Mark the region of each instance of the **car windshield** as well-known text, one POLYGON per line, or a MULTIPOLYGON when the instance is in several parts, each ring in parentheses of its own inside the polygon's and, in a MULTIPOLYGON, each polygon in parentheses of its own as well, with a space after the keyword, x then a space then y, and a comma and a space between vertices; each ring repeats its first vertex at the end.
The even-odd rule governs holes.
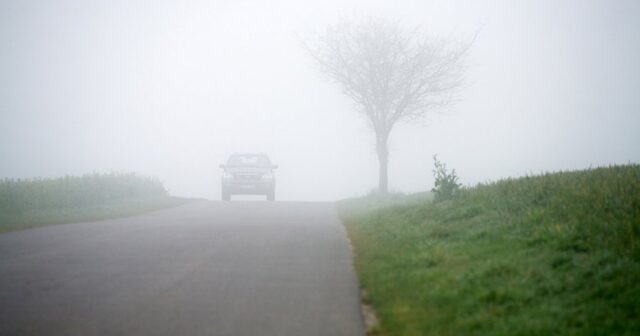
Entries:
POLYGON ((262 155, 235 155, 230 157, 228 162, 228 166, 240 166, 261 167, 266 167, 270 166, 270 162, 268 158, 262 155))

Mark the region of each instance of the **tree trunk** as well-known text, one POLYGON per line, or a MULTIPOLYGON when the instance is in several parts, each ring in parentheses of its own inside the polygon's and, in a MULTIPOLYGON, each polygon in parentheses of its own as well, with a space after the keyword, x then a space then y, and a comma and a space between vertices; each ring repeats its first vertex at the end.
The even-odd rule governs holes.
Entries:
POLYGON ((387 143, 388 137, 388 133, 384 132, 379 132, 381 133, 376 134, 376 138, 377 142, 376 146, 379 163, 379 192, 382 194, 388 194, 388 148, 387 143))

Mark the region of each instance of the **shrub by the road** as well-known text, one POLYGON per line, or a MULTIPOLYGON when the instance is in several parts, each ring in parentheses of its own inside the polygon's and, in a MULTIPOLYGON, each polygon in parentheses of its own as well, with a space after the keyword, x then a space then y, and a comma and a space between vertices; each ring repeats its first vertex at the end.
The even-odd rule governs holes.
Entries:
POLYGON ((433 171, 434 179, 434 187, 432 192, 436 201, 450 200, 451 199, 458 195, 461 185, 458 177, 454 169, 450 171, 447 168, 445 164, 438 159, 437 155, 433 155, 434 165, 433 171))
POLYGON ((361 284, 368 294, 367 298, 376 310, 381 323, 376 332, 390 335, 639 335, 640 328, 640 165, 626 165, 580 171, 556 173, 501 181, 461 190, 456 199, 440 202, 413 202, 372 209, 368 198, 340 201, 338 208, 355 248, 355 264, 361 284))
POLYGON ((175 203, 178 200, 168 197, 165 187, 159 180, 131 173, 119 173, 99 174, 95 173, 81 176, 67 176, 58 178, 38 179, 8 179, 0 180, 0 232, 48 224, 62 223, 107 218, 128 215, 162 207, 175 203))

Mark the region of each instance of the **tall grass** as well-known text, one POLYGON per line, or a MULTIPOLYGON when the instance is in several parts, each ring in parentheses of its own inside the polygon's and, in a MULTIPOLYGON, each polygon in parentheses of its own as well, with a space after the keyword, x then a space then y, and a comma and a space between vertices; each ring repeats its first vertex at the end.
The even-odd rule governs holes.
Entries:
POLYGON ((495 183, 480 185, 465 191, 462 201, 476 204, 484 209, 491 209, 497 212, 506 222, 531 229, 527 233, 536 239, 563 241, 567 248, 590 250, 604 248, 615 252, 620 255, 633 257, 640 261, 640 181, 640 165, 634 164, 567 172, 549 173, 539 176, 530 176, 518 179, 507 179, 495 183))
POLYGON ((448 201, 398 204, 394 199, 392 206, 380 206, 381 200, 355 199, 340 202, 338 208, 355 248, 356 256, 355 264, 361 284, 368 293, 368 299, 379 314, 380 325, 377 332, 390 335, 639 335, 640 329, 640 165, 633 164, 504 180, 462 190, 458 196, 448 201))
POLYGON ((157 179, 143 176, 133 173, 114 173, 102 174, 94 173, 81 176, 67 176, 58 178, 36 179, 8 179, 0 180, 0 232, 11 230, 22 227, 28 227, 51 223, 62 223, 66 221, 74 221, 108 217, 110 213, 115 214, 120 213, 122 209, 127 208, 126 214, 135 212, 131 205, 137 201, 138 207, 147 208, 166 203, 168 199, 167 192, 162 183, 157 179))

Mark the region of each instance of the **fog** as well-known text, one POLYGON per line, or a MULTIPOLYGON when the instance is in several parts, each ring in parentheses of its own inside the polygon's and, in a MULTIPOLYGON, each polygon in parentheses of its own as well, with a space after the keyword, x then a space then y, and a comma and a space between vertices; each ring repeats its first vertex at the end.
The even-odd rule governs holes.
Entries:
POLYGON ((389 189, 400 192, 424 191, 432 188, 432 155, 438 153, 441 160, 456 171, 465 185, 528 174, 640 161, 640 95, 640 65, 640 2, 636 1, 382 1, 85 1, 6 1, 0 3, 0 178, 50 177, 91 172, 132 171, 160 178, 173 195, 220 199, 220 165, 233 152, 266 152, 277 165, 277 192, 279 200, 332 200, 361 195, 376 188, 378 170, 373 133, 338 86, 319 71, 301 45, 338 20, 372 15, 397 20, 408 27, 419 25, 437 35, 471 36, 479 32, 470 53, 468 79, 457 103, 417 124, 401 124, 390 134, 389 189))

